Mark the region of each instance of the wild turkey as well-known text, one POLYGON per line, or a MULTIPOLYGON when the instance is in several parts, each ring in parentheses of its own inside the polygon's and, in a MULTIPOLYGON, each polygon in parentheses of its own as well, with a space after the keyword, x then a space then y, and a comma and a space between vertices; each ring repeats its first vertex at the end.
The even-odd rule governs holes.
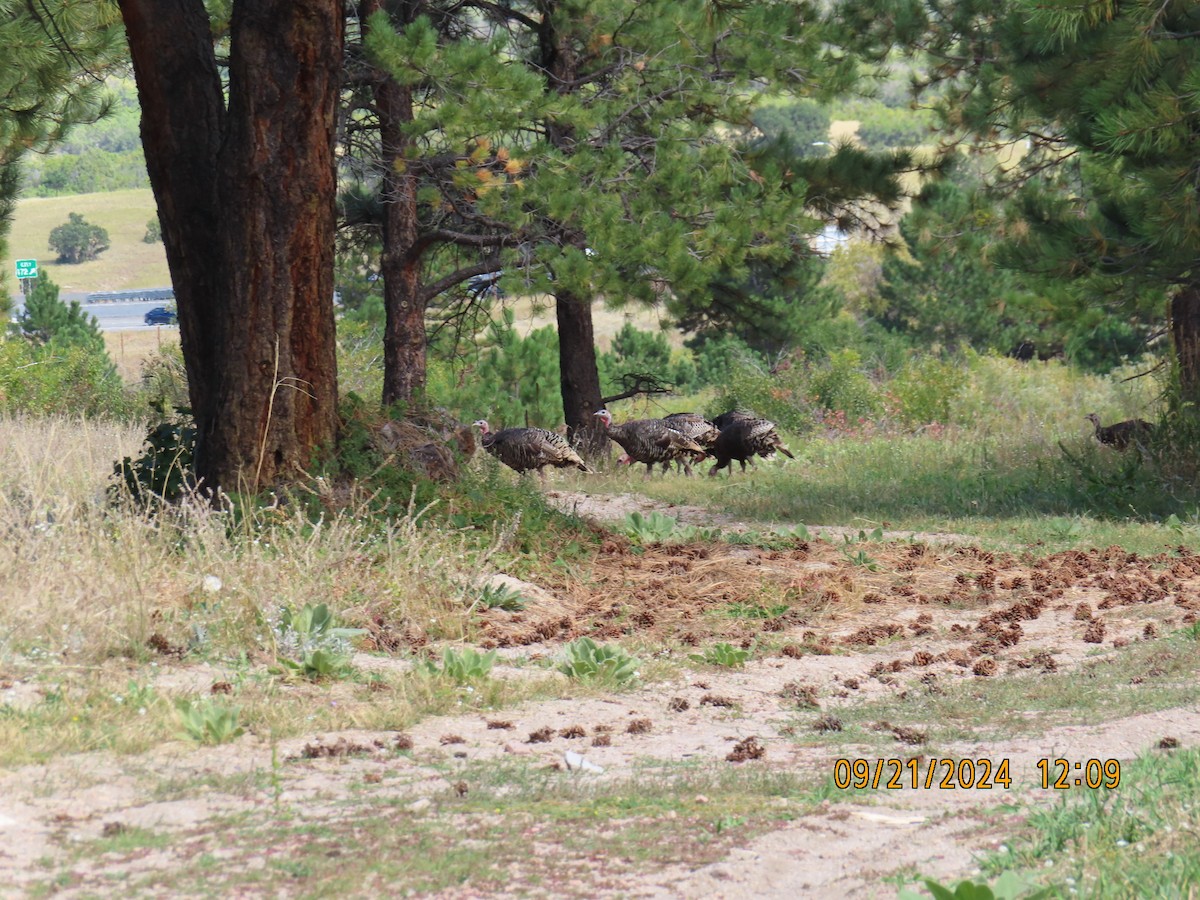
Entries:
MULTIPOLYGON (((678 431, 696 442, 707 452, 711 452, 719 433, 719 428, 700 414, 694 413, 674 413, 663 417, 662 421, 671 428, 678 431)), ((677 460, 678 464, 682 467, 686 475, 692 476, 691 459, 686 456, 677 460)))
POLYGON ((722 468, 727 466, 732 473, 731 460, 739 460, 744 473, 747 461, 756 456, 769 457, 777 450, 789 458, 794 458, 793 454, 784 446, 774 424, 766 419, 738 413, 731 423, 722 428, 713 448, 712 454, 716 463, 709 473, 712 477, 722 468))
POLYGON ((548 465, 560 468, 573 466, 587 473, 593 472, 571 447, 565 437, 555 432, 535 427, 515 427, 492 432, 486 419, 473 422, 482 432, 482 445, 488 453, 519 473, 535 468, 544 480, 543 467, 548 465))
POLYGON ((1117 449, 1124 450, 1132 443, 1145 441, 1153 436, 1155 425, 1139 418, 1123 421, 1107 426, 1101 426, 1099 415, 1091 413, 1084 417, 1094 425, 1096 439, 1101 443, 1112 446, 1117 449))
POLYGON ((738 422, 747 421, 753 421, 760 418, 752 413, 736 410, 731 410, 714 417, 712 420, 713 425, 719 430, 723 430, 729 426, 738 422))
POLYGON ((607 409, 603 409, 594 414, 601 418, 607 436, 621 446, 633 461, 645 463, 647 467, 646 477, 650 477, 654 464, 663 463, 665 470, 672 461, 689 457, 694 461, 702 460, 707 454, 702 446, 681 432, 669 426, 661 419, 637 420, 613 426, 611 413, 607 409))

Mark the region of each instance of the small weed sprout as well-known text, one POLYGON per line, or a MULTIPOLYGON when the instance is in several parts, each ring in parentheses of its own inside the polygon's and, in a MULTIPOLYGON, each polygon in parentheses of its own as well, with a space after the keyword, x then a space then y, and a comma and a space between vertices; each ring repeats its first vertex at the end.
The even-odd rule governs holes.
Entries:
POLYGON ((863 550, 859 550, 855 552, 848 550, 842 550, 843 555, 853 565, 865 568, 870 571, 877 571, 879 567, 876 561, 863 550))
POLYGON ((113 696, 114 702, 120 705, 124 705, 133 710, 139 715, 145 715, 147 711, 158 699, 157 693, 152 685, 139 685, 135 680, 130 680, 124 693, 113 696))
POLYGON ((708 648, 701 654, 689 654, 689 659, 709 665, 727 668, 742 668, 751 655, 750 651, 732 645, 726 642, 720 642, 708 648))
POLYGON ((877 527, 870 532, 860 529, 857 536, 847 534, 843 535, 843 540, 846 545, 851 545, 857 542, 882 542, 884 533, 882 527, 877 527))
POLYGON ((791 528, 781 528, 768 532, 753 530, 731 533, 724 539, 728 544, 747 546, 754 546, 769 550, 778 550, 785 549, 793 545, 797 541, 807 541, 811 539, 807 527, 802 524, 791 528))
POLYGON ((641 544, 662 543, 678 536, 678 521, 674 518, 662 514, 656 511, 651 512, 648 516, 643 516, 638 510, 627 514, 625 521, 625 531, 628 536, 641 544))
POLYGON ((242 734, 244 730, 238 723, 239 708, 235 706, 228 706, 210 697, 194 701, 186 699, 179 700, 176 705, 179 718, 186 736, 200 744, 221 744, 231 740, 242 734))
POLYGON ((726 616, 735 619, 747 619, 762 620, 776 618, 788 612, 791 608, 786 604, 776 604, 766 607, 759 604, 737 601, 730 604, 726 609, 726 616))
POLYGON ((490 674, 498 653, 494 650, 482 654, 472 648, 466 647, 461 650, 450 648, 444 650, 440 670, 434 662, 429 661, 424 665, 428 674, 446 676, 460 683, 486 678, 490 674))
POLYGON ((570 678, 587 681, 603 681, 615 684, 624 684, 636 678, 639 659, 631 656, 619 646, 607 645, 597 645, 591 638, 581 637, 565 647, 565 658, 558 668, 570 678))
POLYGON ((287 607, 280 608, 277 621, 271 626, 275 635, 279 666, 278 670, 286 675, 299 676, 313 681, 347 676, 352 670, 349 659, 349 639, 363 633, 363 629, 341 627, 336 622, 327 605, 323 603, 315 605, 307 604, 296 613, 287 607))
POLYGON ((1179 538, 1194 537, 1200 532, 1200 507, 1187 514, 1185 519, 1181 519, 1177 514, 1171 513, 1163 522, 1164 526, 1176 534, 1179 538))
POLYGON ((487 609, 497 609, 514 612, 520 611, 525 608, 526 601, 521 592, 508 585, 502 584, 488 584, 482 590, 478 598, 477 604, 487 609))
POLYGON ((781 528, 777 529, 777 533, 782 537, 788 538, 801 541, 807 541, 811 540, 810 532, 805 525, 802 523, 790 528, 781 528))

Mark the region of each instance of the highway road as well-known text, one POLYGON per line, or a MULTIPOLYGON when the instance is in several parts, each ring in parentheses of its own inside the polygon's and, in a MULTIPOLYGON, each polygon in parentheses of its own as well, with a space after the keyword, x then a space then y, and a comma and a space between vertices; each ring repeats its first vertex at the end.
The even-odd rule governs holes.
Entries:
MULTIPOLYGON (((81 296, 62 295, 61 299, 68 302, 73 299, 81 301, 82 308, 88 313, 96 318, 102 331, 149 330, 159 327, 168 328, 175 328, 178 326, 145 326, 143 319, 145 313, 155 307, 165 305, 161 302, 147 301, 97 303, 84 303, 81 296)), ((18 304, 13 311, 14 316, 20 311, 22 305, 18 304)))

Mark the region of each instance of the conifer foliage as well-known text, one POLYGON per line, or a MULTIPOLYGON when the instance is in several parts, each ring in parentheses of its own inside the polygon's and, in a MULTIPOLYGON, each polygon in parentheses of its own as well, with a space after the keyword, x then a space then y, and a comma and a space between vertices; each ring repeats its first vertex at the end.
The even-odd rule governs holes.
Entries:
POLYGON ((11 326, 13 332, 23 337, 35 345, 42 346, 53 343, 59 346, 79 346, 101 353, 106 352, 103 337, 96 319, 85 311, 77 301, 65 302, 60 299, 60 289, 43 270, 25 301, 24 307, 11 326))
POLYGON ((1192 406, 1200 402, 1200 210, 1196 201, 1200 159, 1195 150, 1200 121, 1200 7, 1189 0, 1002 0, 967 0, 957 3, 880 0, 875 3, 844 2, 842 12, 849 26, 877 36, 880 47, 903 46, 917 53, 928 74, 922 85, 938 106, 946 133, 1000 152, 1007 165, 992 166, 993 185, 1011 202, 996 229, 998 260, 1059 287, 1061 318, 1092 317, 1098 329, 1111 317, 1170 324, 1179 399, 1192 406))

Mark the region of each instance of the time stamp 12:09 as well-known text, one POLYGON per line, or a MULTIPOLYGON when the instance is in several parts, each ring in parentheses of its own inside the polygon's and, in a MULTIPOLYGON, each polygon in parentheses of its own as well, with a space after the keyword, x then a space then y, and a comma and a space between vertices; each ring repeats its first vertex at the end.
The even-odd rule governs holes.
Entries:
MULTIPOLYGON (((934 789, 989 790, 997 787, 1007 789, 1012 785, 1012 762, 1008 759, 960 759, 929 757, 915 757, 908 759, 893 758, 859 759, 840 758, 835 761, 833 775, 835 787, 839 789, 934 789)), ((1093 758, 1077 761, 1061 758, 1041 758, 1035 763, 1040 785, 1044 789, 1102 788, 1115 789, 1120 785, 1120 760, 1093 758)))

